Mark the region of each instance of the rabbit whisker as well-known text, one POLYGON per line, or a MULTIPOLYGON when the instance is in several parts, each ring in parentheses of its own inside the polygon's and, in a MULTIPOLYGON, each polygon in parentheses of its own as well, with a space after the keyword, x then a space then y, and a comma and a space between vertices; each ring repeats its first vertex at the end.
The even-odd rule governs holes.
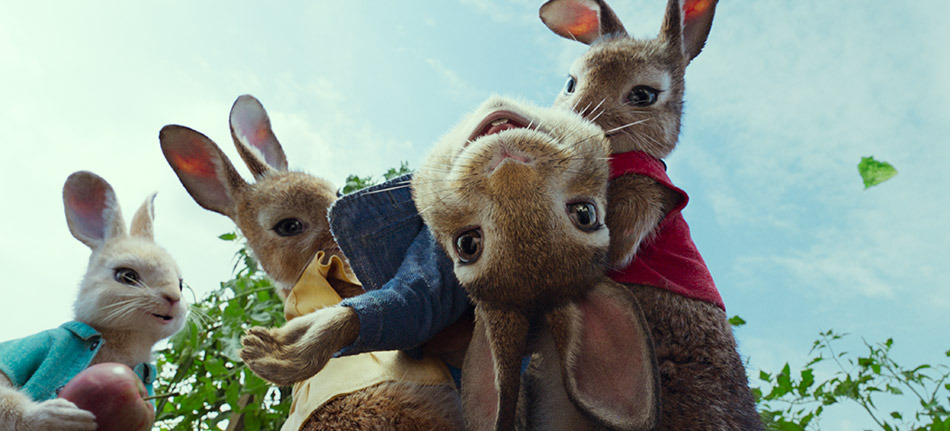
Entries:
POLYGON ((650 119, 645 119, 633 122, 605 131, 606 136, 612 136, 610 135, 615 134, 621 130, 629 127, 647 122, 650 119))
MULTIPOLYGON (((604 98, 591 110, 591 114, 592 114, 598 110, 606 100, 606 98, 604 98)), ((595 120, 590 120, 593 121, 595 120)), ((599 118, 599 115, 598 116, 599 118)))

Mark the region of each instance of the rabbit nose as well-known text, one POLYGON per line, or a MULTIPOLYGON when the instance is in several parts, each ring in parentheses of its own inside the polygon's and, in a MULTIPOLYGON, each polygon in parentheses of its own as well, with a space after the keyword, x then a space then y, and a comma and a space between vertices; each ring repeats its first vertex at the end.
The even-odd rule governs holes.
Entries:
POLYGON ((163 293, 163 298, 172 306, 176 305, 180 300, 180 296, 178 295, 174 295, 166 293, 164 295, 163 293))

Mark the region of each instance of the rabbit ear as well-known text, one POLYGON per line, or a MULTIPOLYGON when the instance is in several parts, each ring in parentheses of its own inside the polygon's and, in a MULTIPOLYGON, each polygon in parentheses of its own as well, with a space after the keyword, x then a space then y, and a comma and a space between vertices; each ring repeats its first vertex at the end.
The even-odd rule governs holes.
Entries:
POLYGON ((511 311, 489 310, 477 306, 474 332, 463 363, 462 382, 462 398, 464 419, 468 430, 502 430, 513 429, 517 402, 520 386, 521 361, 524 354, 529 326, 528 319, 523 315, 511 311))
POLYGON ((112 187, 102 178, 92 172, 80 171, 70 175, 64 184, 63 195, 67 224, 73 236, 94 250, 98 248, 108 240, 125 234, 125 229, 119 205, 112 187))
POLYGON ((259 179, 272 169, 287 171, 287 160, 282 148, 272 130, 269 118, 261 103, 251 95, 242 95, 233 104, 230 115, 230 125, 232 137, 239 153, 255 177, 259 179))
POLYGON ((612 34, 627 34, 622 24, 610 7, 602 0, 550 0, 540 7, 539 15, 544 24, 555 33, 566 38, 576 40, 589 45, 601 35, 612 34))
POLYGON ((153 203, 157 193, 152 193, 142 204, 133 216, 131 222, 130 235, 152 240, 154 239, 153 229, 154 211, 154 207, 153 203))
POLYGON ((159 138, 164 156, 179 178, 184 187, 199 205, 206 209, 220 213, 234 219, 236 212, 234 196, 248 185, 240 176, 217 145, 203 134, 186 127, 175 125, 169 125, 162 128, 159 138))
POLYGON ((718 0, 687 0, 684 5, 683 38, 686 53, 688 58, 691 60, 699 54, 704 46, 711 27, 715 10, 718 0))
POLYGON ((663 25, 659 36, 671 47, 686 56, 689 61, 695 58, 703 48, 711 27, 716 5, 718 0, 669 0, 663 25))
POLYGON ((624 287, 611 282, 603 282, 593 289, 579 302, 555 309, 547 317, 559 353, 568 394, 579 408, 613 429, 628 430, 651 430, 659 416, 659 387, 658 374, 652 343, 641 311, 636 301, 624 287))

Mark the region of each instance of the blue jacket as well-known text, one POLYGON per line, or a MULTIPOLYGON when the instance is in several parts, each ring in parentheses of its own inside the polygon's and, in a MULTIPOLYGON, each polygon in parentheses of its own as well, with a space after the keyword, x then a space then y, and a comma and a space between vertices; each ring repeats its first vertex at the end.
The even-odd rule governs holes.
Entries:
MULTIPOLYGON (((88 367, 97 353, 105 343, 100 333, 87 324, 77 321, 70 321, 58 327, 23 338, 0 343, 0 370, 19 390, 38 402, 55 398, 60 389, 80 372, 88 367)), ((150 396, 155 394, 152 384, 156 375, 156 368, 150 363, 137 364, 134 370, 142 380, 150 396)))
POLYGON ((360 318, 360 334, 355 343, 339 352, 344 355, 383 350, 413 350, 459 318, 471 305, 466 294, 455 277, 453 263, 424 224, 414 204, 409 186, 410 176, 406 175, 342 197, 331 207, 329 215, 331 231, 367 293, 344 300, 341 304, 352 308, 360 318))

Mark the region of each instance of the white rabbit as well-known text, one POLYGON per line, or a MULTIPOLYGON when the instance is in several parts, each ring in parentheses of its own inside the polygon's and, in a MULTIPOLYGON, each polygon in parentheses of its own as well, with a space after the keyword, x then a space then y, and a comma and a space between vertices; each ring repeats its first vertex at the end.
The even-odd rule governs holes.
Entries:
POLYGON ((132 218, 131 228, 127 233, 113 189, 104 179, 90 172, 81 171, 71 174, 64 185, 63 194, 67 223, 73 236, 91 248, 92 254, 74 306, 75 320, 54 329, 21 339, 0 343, 0 431, 96 430, 95 416, 66 400, 56 398, 56 393, 76 374, 91 365, 106 362, 119 362, 136 370, 151 393, 156 370, 151 363, 151 351, 156 342, 175 334, 183 325, 188 311, 181 301, 182 278, 180 268, 167 252, 153 241, 153 195, 148 197, 132 218))

